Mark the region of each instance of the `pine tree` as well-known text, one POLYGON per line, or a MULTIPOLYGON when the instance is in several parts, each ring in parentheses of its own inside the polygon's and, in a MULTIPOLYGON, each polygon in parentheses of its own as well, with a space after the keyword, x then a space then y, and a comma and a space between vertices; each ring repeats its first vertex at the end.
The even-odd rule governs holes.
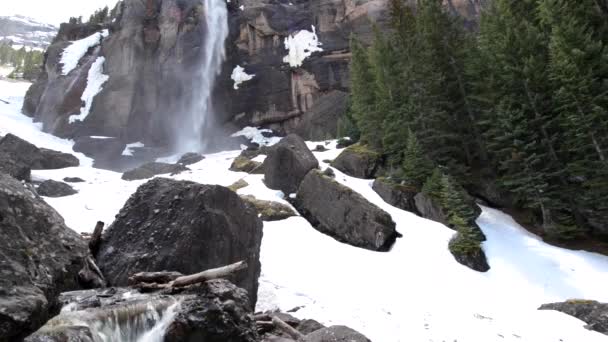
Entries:
POLYGON ((430 177, 428 177, 423 186, 422 191, 425 194, 429 197, 435 200, 440 201, 442 200, 443 186, 442 182, 443 174, 439 168, 435 168, 433 172, 430 177))
POLYGON ((402 173, 404 182, 408 185, 412 186, 417 189, 421 188, 425 181, 433 172, 433 166, 431 161, 427 158, 418 141, 414 133, 410 129, 408 132, 407 144, 402 165, 402 173))

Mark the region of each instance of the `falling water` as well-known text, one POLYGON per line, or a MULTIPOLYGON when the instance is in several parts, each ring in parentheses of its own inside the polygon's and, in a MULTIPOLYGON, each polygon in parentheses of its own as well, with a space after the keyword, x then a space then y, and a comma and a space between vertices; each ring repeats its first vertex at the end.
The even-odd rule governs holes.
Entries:
POLYGON ((179 136, 178 148, 183 152, 201 151, 205 149, 204 139, 205 129, 209 129, 210 119, 213 114, 212 95, 215 80, 221 71, 221 67, 225 57, 225 41, 229 33, 228 20, 228 14, 225 0, 202 0, 205 18, 204 22, 206 34, 203 38, 201 63, 197 70, 193 100, 184 116, 189 122, 185 122, 179 136))

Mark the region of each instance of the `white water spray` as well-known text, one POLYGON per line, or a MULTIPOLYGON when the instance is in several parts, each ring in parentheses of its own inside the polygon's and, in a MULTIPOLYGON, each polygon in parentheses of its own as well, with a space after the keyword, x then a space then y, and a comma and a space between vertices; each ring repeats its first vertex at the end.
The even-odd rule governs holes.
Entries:
POLYGON ((225 58, 225 41, 229 34, 228 13, 225 0, 202 0, 201 2, 204 7, 204 22, 206 33, 202 46, 202 58, 200 66, 197 70, 196 83, 198 89, 194 89, 194 97, 185 117, 189 122, 183 124, 184 130, 179 134, 180 138, 178 145, 180 152, 201 151, 205 150, 204 137, 204 130, 213 114, 212 95, 214 85, 217 77, 220 73, 222 64, 225 58))

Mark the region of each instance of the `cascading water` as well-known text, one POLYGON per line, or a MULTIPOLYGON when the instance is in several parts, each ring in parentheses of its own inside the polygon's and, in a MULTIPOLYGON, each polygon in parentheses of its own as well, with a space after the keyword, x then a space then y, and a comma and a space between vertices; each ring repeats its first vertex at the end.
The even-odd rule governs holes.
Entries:
POLYGON ((217 77, 221 71, 222 64, 225 58, 225 41, 229 34, 228 13, 225 0, 202 0, 204 15, 205 35, 202 44, 201 62, 196 72, 193 93, 193 98, 183 117, 188 121, 183 123, 178 136, 178 152, 188 152, 197 151, 201 152, 205 149, 204 132, 209 128, 210 120, 213 114, 212 94, 214 85, 217 77))

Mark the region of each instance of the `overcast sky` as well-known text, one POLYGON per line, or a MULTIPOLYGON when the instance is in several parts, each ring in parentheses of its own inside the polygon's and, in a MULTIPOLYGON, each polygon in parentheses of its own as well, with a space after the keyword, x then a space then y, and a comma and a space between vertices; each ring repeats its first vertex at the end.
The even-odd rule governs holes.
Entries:
POLYGON ((28 16, 42 22, 57 25, 63 22, 67 22, 70 17, 74 17, 83 16, 83 18, 87 18, 97 9, 108 5, 111 9, 119 0, 0 0, 0 16, 14 15, 17 14, 28 16))

